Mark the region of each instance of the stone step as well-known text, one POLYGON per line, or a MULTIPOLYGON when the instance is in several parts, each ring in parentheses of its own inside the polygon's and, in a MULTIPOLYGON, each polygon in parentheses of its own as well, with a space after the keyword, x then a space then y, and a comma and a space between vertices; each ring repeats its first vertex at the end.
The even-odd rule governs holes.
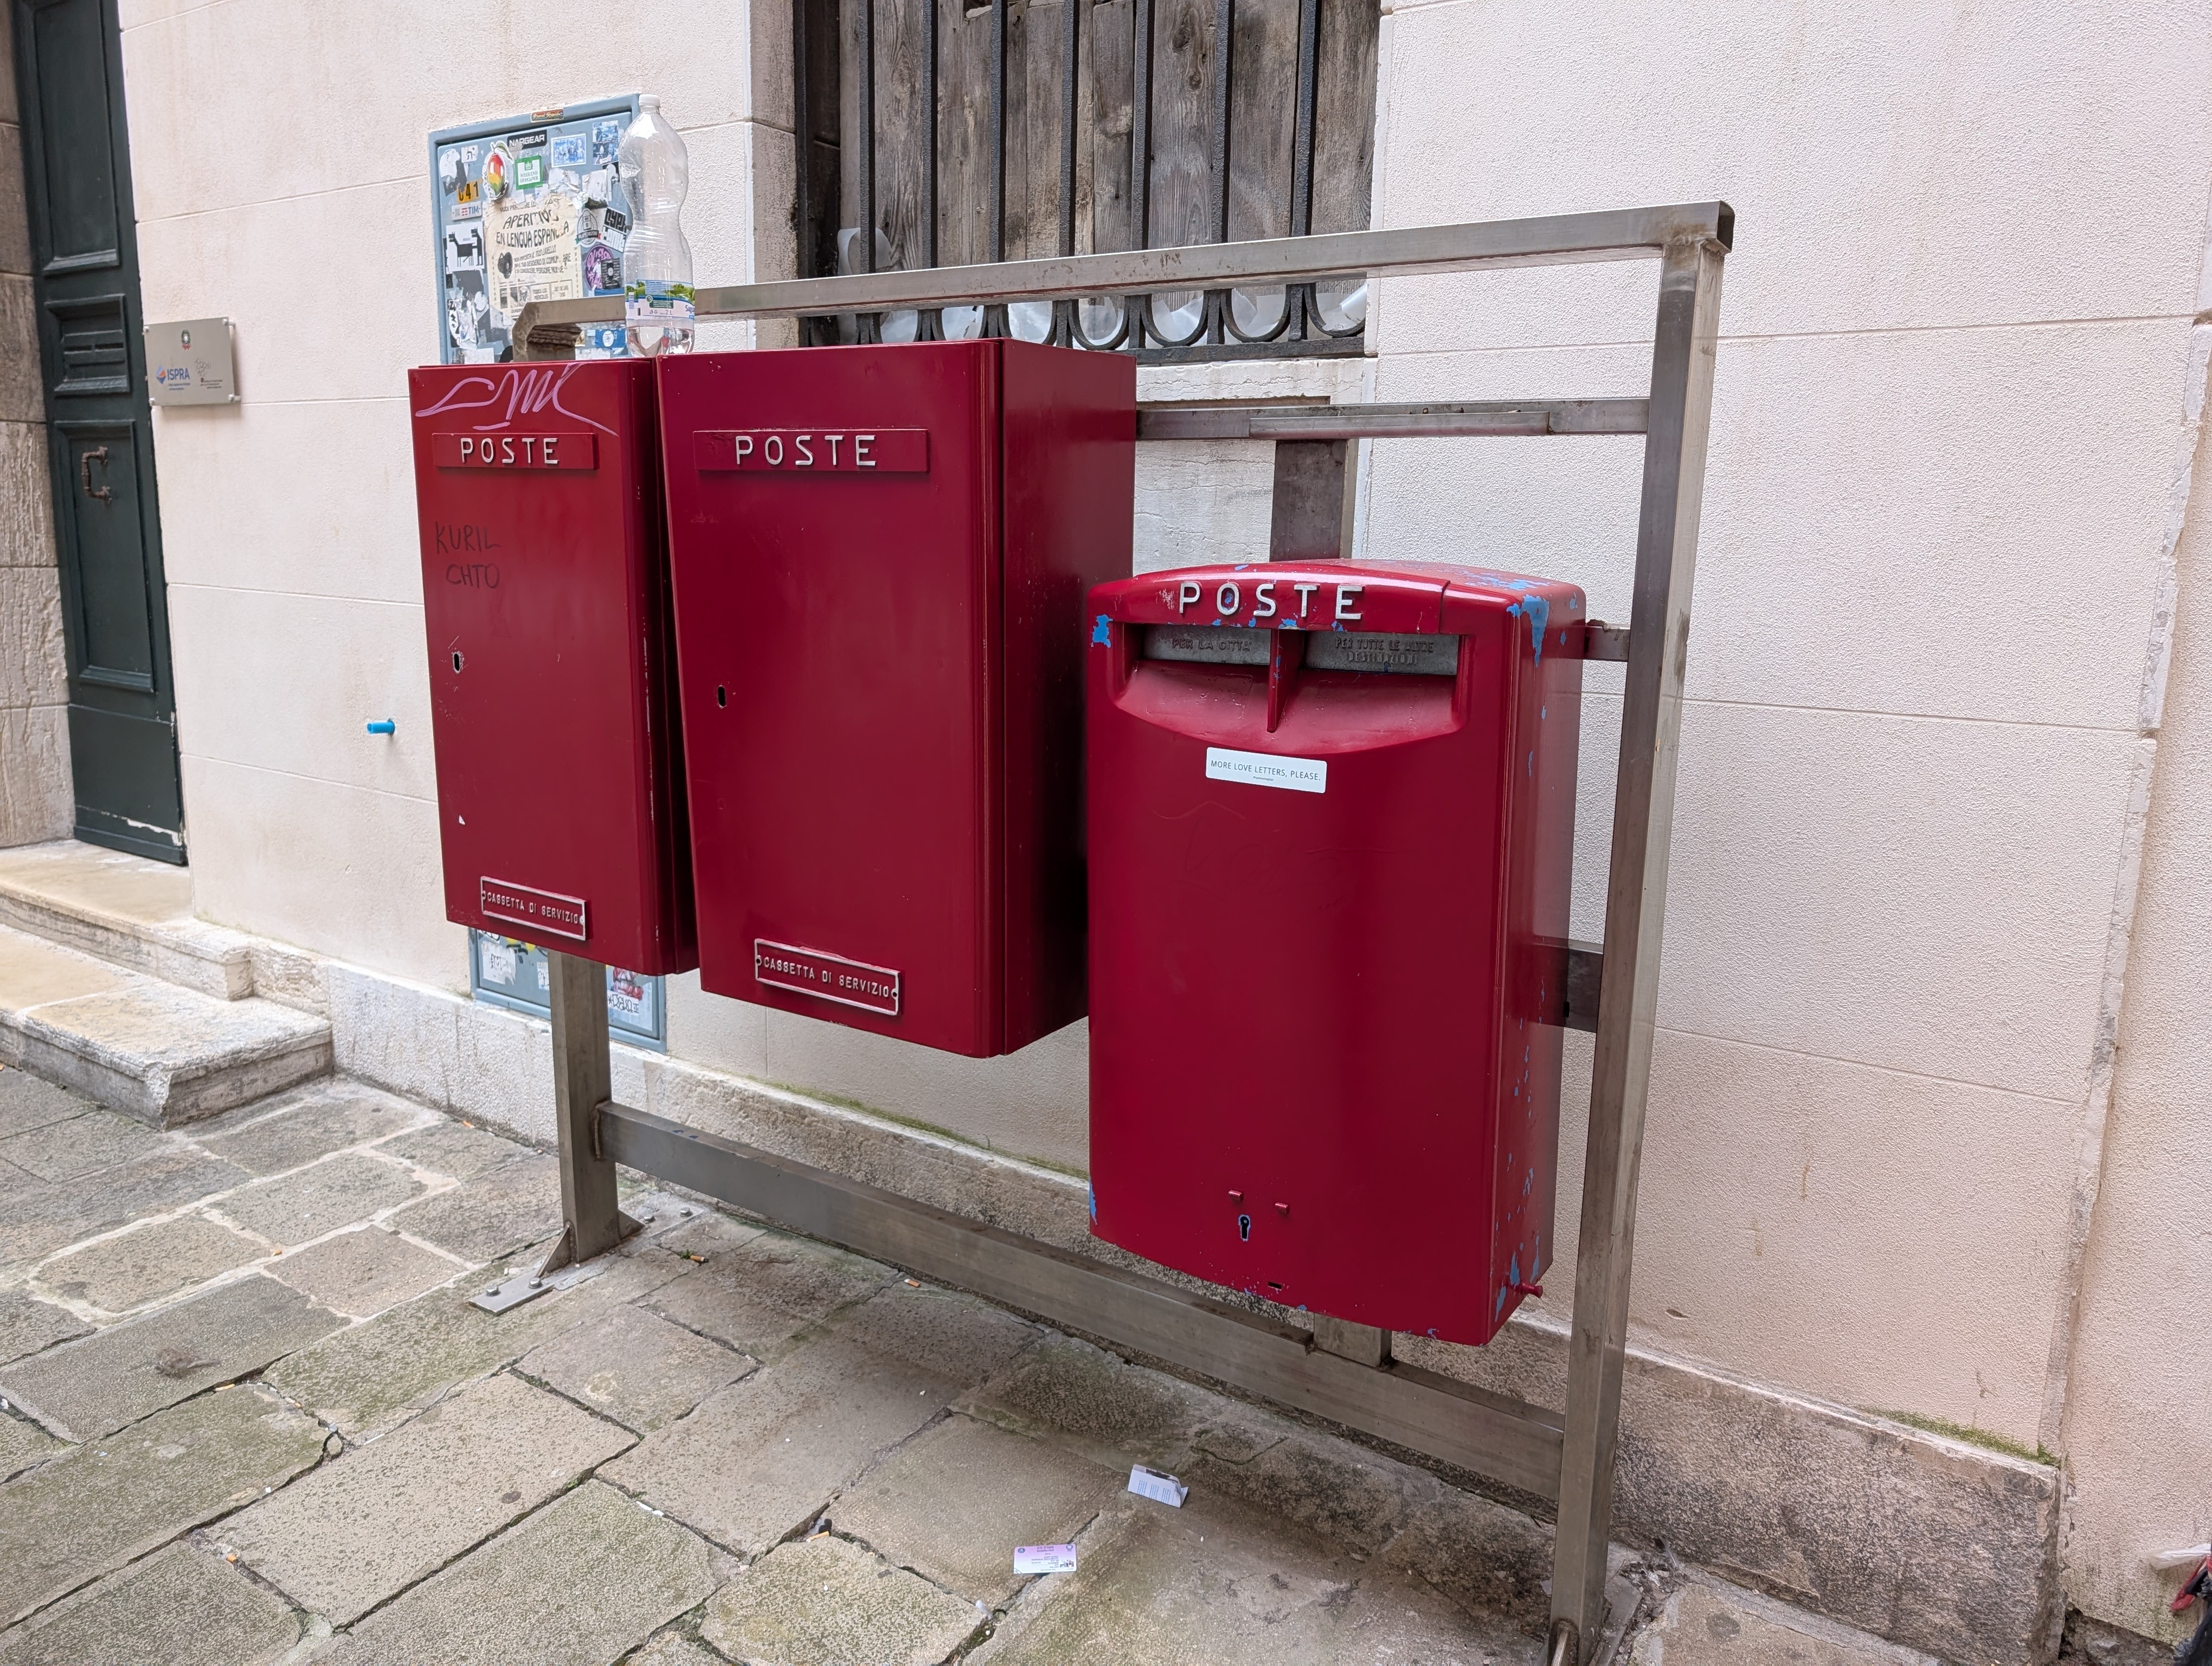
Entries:
POLYGON ((259 998, 220 999, 107 963, 29 933, 0 927, 0 1064, 16 1065, 157 1127, 176 1127, 330 1072, 333 1057, 328 1021, 259 998))
POLYGON ((191 879, 185 868, 71 840, 0 850, 0 925, 33 934, 116 965, 220 1000, 238 1000, 255 993, 249 936, 193 919, 191 879))

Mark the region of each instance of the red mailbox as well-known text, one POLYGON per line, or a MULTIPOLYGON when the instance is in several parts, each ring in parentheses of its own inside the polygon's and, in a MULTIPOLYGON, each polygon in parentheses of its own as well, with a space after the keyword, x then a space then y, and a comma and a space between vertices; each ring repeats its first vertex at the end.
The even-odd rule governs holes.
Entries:
POLYGON ((650 363, 609 361, 503 367, 428 367, 409 373, 447 910, 451 920, 647 975, 684 971, 696 964, 659 478, 659 448, 650 363))
POLYGON ((994 340, 694 356, 661 361, 659 375, 704 988, 972 1056, 1009 1053, 1083 1015, 1085 890, 1080 841, 1083 605, 1091 586, 1129 570, 1133 513, 1135 372, 1127 357, 994 340))
POLYGON ((1320 562, 1153 573, 1095 590, 1088 676, 1091 1172, 1096 1235, 1154 1261, 1297 1308, 1462 1342, 1486 1342, 1552 1260, 1564 978, 1584 617, 1575 586, 1458 568, 1320 562))

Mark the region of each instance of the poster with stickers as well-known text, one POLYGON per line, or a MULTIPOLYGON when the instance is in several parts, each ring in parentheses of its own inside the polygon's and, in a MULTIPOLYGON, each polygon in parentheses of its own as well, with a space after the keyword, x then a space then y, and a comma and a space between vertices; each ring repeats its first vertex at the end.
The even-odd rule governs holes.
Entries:
MULTIPOLYGON (((435 132, 430 139, 441 362, 492 364, 513 357, 512 328, 522 307, 532 301, 622 294, 622 254, 629 226, 616 170, 617 151, 637 107, 635 94, 435 132)), ((622 326, 587 326, 576 357, 617 357, 626 351, 622 326)))
MULTIPOLYGON (((530 300, 621 295, 628 222, 617 178, 617 152, 638 106, 635 94, 435 132, 429 138, 439 362, 495 364, 512 358, 511 327, 530 300)), ((527 941, 471 930, 470 986, 476 999, 543 1018, 550 1014, 549 967, 543 949, 527 941)), ((665 980, 608 968, 607 1006, 611 1035, 627 1045, 665 1050, 665 980)), ((578 358, 621 357, 627 351, 623 325, 587 327, 575 353, 578 358)))

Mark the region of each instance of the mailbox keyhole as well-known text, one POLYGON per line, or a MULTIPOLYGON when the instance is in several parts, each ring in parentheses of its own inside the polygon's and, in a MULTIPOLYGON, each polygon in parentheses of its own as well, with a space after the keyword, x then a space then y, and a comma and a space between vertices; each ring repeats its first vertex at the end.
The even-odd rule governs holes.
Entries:
POLYGON ((1237 1220, 1241 1242, 1249 1242, 1251 1230, 1251 1218, 1249 1214, 1239 1214, 1237 1220))
POLYGON ((463 670, 464 663, 464 656, 460 651, 457 650, 452 654, 452 662, 453 670, 457 674, 463 670))
POLYGON ((717 685, 715 695, 718 708, 726 708, 727 703, 727 693, 726 685, 717 685))

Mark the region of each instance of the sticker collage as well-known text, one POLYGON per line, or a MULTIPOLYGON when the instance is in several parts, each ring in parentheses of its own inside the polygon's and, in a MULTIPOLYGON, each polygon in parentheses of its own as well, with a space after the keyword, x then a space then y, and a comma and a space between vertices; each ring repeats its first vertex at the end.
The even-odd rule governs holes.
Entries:
MULTIPOLYGON (((568 121, 554 119, 438 145, 435 159, 443 307, 441 360, 449 363, 498 363, 512 357, 511 331, 518 313, 528 301, 622 294, 622 253, 629 225, 617 174, 617 153, 631 114, 621 110, 568 121)), ((579 359, 622 356, 626 350, 623 327, 619 324, 586 327, 575 355, 579 359)))

